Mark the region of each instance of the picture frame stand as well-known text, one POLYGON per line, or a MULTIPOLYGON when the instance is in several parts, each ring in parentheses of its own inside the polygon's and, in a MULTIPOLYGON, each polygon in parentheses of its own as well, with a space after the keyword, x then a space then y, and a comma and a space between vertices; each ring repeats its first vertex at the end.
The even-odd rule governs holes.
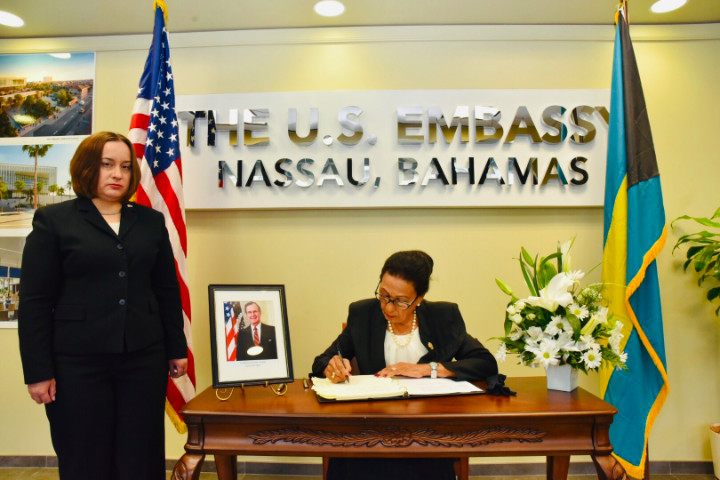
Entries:
POLYGON ((215 394, 217 399, 221 401, 227 401, 232 395, 234 391, 234 387, 229 388, 229 393, 225 396, 221 396, 221 392, 227 391, 228 389, 227 388, 223 388, 215 389, 215 394))
MULTIPOLYGON (((269 385, 271 390, 278 396, 282 396, 286 394, 288 390, 288 387, 286 383, 281 383, 279 384, 275 384, 269 385)), ((265 386, 268 386, 267 382, 265 386)))
MULTIPOLYGON (((282 396, 286 394, 288 390, 288 386, 287 383, 271 384, 267 381, 263 387, 269 387, 273 393, 278 396, 282 396)), ((229 400, 233 393, 235 387, 230 387, 228 395, 223 395, 227 388, 219 388, 215 389, 216 398, 221 401, 225 401, 229 400)), ((244 383, 240 385, 240 386, 243 391, 245 387, 244 383)))

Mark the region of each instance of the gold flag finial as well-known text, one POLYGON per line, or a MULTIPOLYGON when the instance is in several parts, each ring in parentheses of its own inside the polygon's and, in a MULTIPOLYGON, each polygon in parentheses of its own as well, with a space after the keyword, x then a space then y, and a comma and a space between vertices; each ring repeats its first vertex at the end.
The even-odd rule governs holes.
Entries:
POLYGON ((622 14, 625 18, 627 24, 629 25, 628 8, 628 0, 622 0, 617 6, 617 10, 615 14, 615 24, 617 24, 619 20, 619 15, 622 14))
POLYGON ((161 8, 163 12, 163 15, 166 26, 167 26, 167 6, 164 0, 154 0, 154 5, 153 9, 161 8))

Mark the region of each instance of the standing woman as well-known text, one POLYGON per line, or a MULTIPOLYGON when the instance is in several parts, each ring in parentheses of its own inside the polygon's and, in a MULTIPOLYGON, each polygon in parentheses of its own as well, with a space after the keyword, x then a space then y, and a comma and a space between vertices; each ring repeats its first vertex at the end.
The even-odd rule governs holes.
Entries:
POLYGON ((103 131, 83 139, 70 162, 70 172, 76 199, 37 209, 23 253, 20 290, 19 335, 24 378, 33 401, 45 405, 62 480, 161 480, 165 478, 164 427, 164 405, 168 373, 175 378, 184 375, 188 363, 180 294, 172 251, 162 213, 128 201, 139 185, 140 170, 132 145, 124 135, 103 131))

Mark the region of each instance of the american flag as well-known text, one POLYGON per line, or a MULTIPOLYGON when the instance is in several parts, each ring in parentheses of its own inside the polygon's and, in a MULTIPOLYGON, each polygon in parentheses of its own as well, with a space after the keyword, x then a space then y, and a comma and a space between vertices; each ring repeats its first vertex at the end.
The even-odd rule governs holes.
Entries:
POLYGON ((226 341, 227 361, 236 361, 236 336, 237 332, 236 328, 237 322, 232 302, 224 302, 225 325, 226 341))
POLYGON ((194 397, 196 384, 190 324, 190 304, 186 266, 187 244, 182 179, 182 170, 178 137, 178 124, 175 110, 174 83, 169 59, 170 53, 167 32, 165 25, 166 6, 163 0, 155 0, 155 22, 152 42, 139 85, 138 94, 133 110, 129 135, 141 167, 141 182, 137 192, 137 203, 152 207, 164 214, 175 259, 176 271, 181 293, 184 319, 184 329, 188 347, 188 364, 187 375, 177 379, 168 378, 166 412, 180 433, 187 431, 178 409, 194 397))

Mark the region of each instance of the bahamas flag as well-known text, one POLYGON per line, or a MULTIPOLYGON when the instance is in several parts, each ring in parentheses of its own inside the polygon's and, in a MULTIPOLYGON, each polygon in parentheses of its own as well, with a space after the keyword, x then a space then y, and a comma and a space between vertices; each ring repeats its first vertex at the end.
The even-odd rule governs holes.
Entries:
POLYGON ((668 394, 669 388, 666 367, 663 327, 656 259, 665 242, 667 235, 660 180, 647 112, 634 53, 625 18, 619 14, 616 30, 612 84, 604 215, 604 245, 602 279, 606 286, 605 294, 610 301, 610 312, 624 323, 624 349, 627 354, 627 371, 601 371, 601 390, 605 400, 619 409, 609 430, 615 456, 631 476, 641 479, 644 475, 647 441, 653 424, 668 394))

